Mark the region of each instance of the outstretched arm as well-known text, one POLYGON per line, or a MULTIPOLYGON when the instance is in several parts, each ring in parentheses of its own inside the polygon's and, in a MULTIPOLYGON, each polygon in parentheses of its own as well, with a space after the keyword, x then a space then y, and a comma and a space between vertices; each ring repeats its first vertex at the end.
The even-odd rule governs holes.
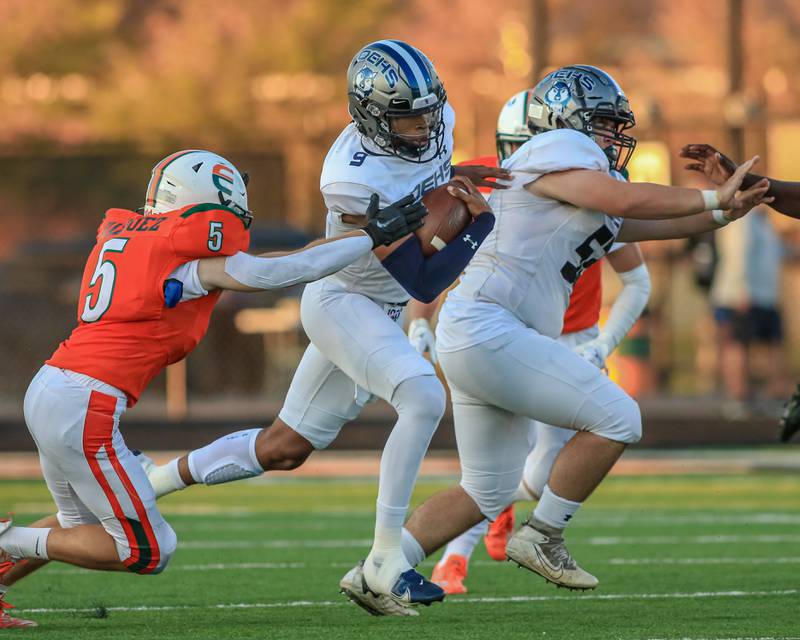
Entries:
MULTIPOLYGON (((737 167, 736 163, 709 144, 690 144, 683 147, 680 156, 694 161, 684 166, 688 169, 702 173, 714 184, 721 184, 731 176, 737 167)), ((800 182, 784 181, 769 179, 770 187, 766 195, 774 199, 770 207, 787 216, 800 219, 800 182)), ((760 181, 764 177, 749 172, 743 179, 742 188, 748 189, 760 181)))
POLYGON ((227 258, 200 259, 198 266, 198 275, 201 285, 208 291, 219 289, 239 291, 254 291, 283 288, 297 284, 316 280, 336 272, 374 249, 372 240, 363 231, 354 231, 342 236, 315 242, 299 250, 276 256, 255 256, 241 252, 227 258))
POLYGON ((534 194, 568 203, 578 207, 600 211, 615 216, 646 220, 670 219, 693 215, 708 210, 738 208, 737 194, 743 178, 759 158, 756 156, 736 170, 727 181, 715 191, 673 187, 647 183, 630 183, 617 180, 605 172, 586 169, 569 170, 549 173, 528 184, 525 188, 534 194))
POLYGON ((714 230, 744 216, 752 207, 763 203, 770 204, 773 199, 765 196, 770 184, 765 178, 753 186, 737 195, 735 199, 736 204, 735 208, 724 212, 720 210, 708 211, 685 217, 666 220, 646 220, 626 219, 623 223, 617 238, 619 242, 630 242, 684 238, 714 230))
POLYGON ((200 260, 197 269, 198 282, 205 290, 222 289, 241 291, 254 291, 281 288, 301 283, 314 281, 336 272, 382 245, 388 245, 405 236, 420 226, 427 211, 422 203, 409 196, 382 209, 378 209, 378 196, 373 194, 366 215, 367 224, 360 230, 353 231, 338 237, 314 242, 300 250, 279 255, 257 257, 241 252, 229 257, 200 260))

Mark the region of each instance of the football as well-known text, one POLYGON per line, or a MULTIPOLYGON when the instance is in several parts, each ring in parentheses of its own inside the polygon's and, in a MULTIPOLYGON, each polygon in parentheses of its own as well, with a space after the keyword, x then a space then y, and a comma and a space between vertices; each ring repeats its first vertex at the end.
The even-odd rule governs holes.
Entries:
POLYGON ((443 248, 466 228, 471 221, 471 217, 466 206, 462 201, 448 193, 447 188, 448 184, 459 184, 457 183, 448 183, 428 192, 422 199, 429 212, 424 221, 424 225, 414 232, 420 241, 423 255, 427 257, 432 255, 443 248))

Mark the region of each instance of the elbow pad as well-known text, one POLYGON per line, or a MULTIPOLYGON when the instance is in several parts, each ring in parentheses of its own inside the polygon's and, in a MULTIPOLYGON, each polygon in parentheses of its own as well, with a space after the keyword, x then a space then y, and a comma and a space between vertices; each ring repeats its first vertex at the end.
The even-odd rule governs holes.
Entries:
POLYGON ((479 215, 462 233, 447 244, 442 250, 427 258, 423 256, 417 236, 412 236, 388 256, 382 260, 382 264, 411 296, 425 303, 432 302, 443 291, 458 278, 494 226, 495 217, 492 213, 486 212, 479 215))
POLYGON ((257 289, 277 289, 320 279, 345 267, 372 250, 372 241, 366 234, 362 236, 344 238, 278 257, 259 257, 240 252, 227 258, 225 262, 225 273, 242 284, 257 289))

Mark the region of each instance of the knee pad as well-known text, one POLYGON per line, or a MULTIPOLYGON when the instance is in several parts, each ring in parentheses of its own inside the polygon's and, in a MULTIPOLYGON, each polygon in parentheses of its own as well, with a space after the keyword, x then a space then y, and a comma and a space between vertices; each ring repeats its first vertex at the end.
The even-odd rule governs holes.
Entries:
POLYGON ((463 489, 474 501, 483 515, 491 521, 497 518, 501 512, 513 502, 522 476, 522 469, 507 471, 489 475, 485 474, 471 473, 462 466, 462 478, 460 484, 463 489))
POLYGON ((444 414, 446 403, 446 394, 443 386, 435 375, 425 375, 411 378, 404 381, 396 388, 391 400, 391 403, 399 415, 412 415, 421 422, 432 422, 436 426, 444 414))
POLYGON ((638 403, 629 397, 622 412, 624 421, 627 426, 627 430, 623 441, 627 444, 632 444, 638 442, 642 436, 642 423, 641 412, 638 403))
POLYGON ((613 404, 607 418, 589 430, 593 433, 614 441, 626 444, 632 444, 640 440, 642 433, 641 414, 638 404, 631 398, 627 396, 613 404))
POLYGON ((257 460, 255 449, 255 441, 261 430, 257 428, 235 432, 217 440, 208 445, 189 454, 188 463, 191 474, 196 481, 209 485, 219 484, 252 477, 260 475, 264 471, 257 460))
POLYGON ((153 533, 155 537, 155 547, 144 545, 139 545, 135 549, 131 549, 129 558, 136 557, 135 562, 128 564, 128 571, 144 575, 153 575, 162 572, 166 567, 177 547, 177 537, 173 529, 167 522, 162 520, 159 524, 153 527, 153 533), (157 553, 158 559, 154 566, 151 562, 157 553))

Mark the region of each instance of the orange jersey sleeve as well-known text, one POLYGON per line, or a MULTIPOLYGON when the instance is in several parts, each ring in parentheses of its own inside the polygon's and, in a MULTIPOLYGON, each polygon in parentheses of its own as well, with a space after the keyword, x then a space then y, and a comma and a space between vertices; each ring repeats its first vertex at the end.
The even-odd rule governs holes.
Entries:
POLYGON ((188 207, 179 213, 182 222, 175 225, 171 235, 172 248, 177 257, 191 260, 200 258, 232 255, 240 251, 246 251, 249 245, 249 232, 244 219, 233 210, 221 205, 209 204, 203 204, 188 207))

